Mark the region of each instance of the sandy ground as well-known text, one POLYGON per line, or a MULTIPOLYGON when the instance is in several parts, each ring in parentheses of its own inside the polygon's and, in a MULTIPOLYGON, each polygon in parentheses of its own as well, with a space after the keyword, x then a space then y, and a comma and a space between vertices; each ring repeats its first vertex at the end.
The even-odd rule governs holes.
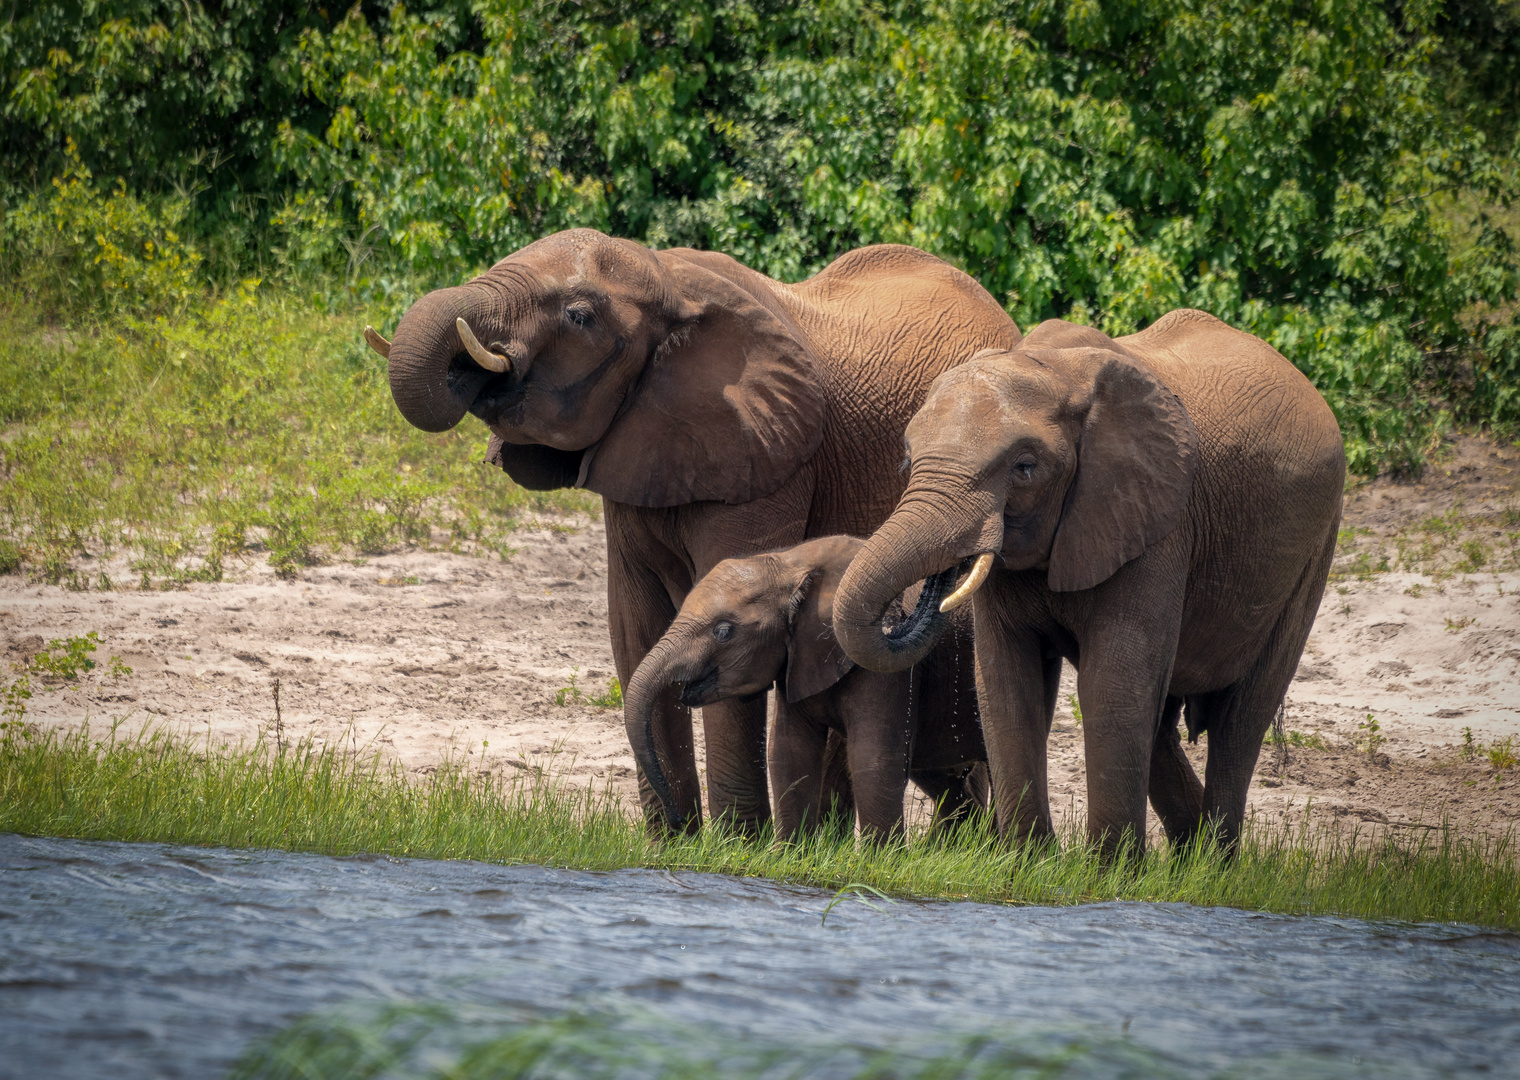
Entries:
MULTIPOLYGON (((618 710, 594 705, 613 675, 606 625, 604 534, 599 521, 547 522, 516 532, 510 559, 445 550, 421 548, 313 567, 293 581, 278 580, 257 550, 229 572, 229 581, 163 590, 74 591, 0 577, 0 661, 21 662, 52 638, 98 632, 100 665, 76 685, 36 692, 29 717, 45 724, 137 727, 150 722, 218 743, 275 736, 274 684, 279 681, 281 736, 378 748, 414 771, 427 770, 452 753, 495 772, 548 767, 578 784, 607 784, 632 798, 633 765, 618 710), (114 679, 104 661, 114 653, 134 670, 114 679)), ((1486 753, 1463 752, 1466 728, 1479 749, 1509 740, 1520 756, 1520 573, 1491 561, 1481 573, 1345 572, 1359 549, 1352 547, 1328 590, 1286 706, 1285 727, 1310 745, 1289 747, 1285 763, 1267 747, 1252 786, 1251 808, 1268 820, 1299 816, 1311 801, 1316 815, 1415 829, 1449 820, 1491 834, 1520 821, 1520 768, 1495 769, 1486 753)), ((1467 532, 1504 544, 1503 514, 1519 505, 1520 459, 1476 440, 1463 440, 1417 485, 1378 481, 1347 493, 1347 523, 1364 546, 1405 536, 1412 523, 1460 507, 1467 532)), ((1085 788, 1080 729, 1073 716, 1074 673, 1068 670, 1051 744, 1052 802, 1061 816, 1082 812, 1085 788)), ((88 581, 103 569, 117 582, 135 579, 125 556, 77 564, 88 581)), ((1205 745, 1190 749, 1201 774, 1205 745)))

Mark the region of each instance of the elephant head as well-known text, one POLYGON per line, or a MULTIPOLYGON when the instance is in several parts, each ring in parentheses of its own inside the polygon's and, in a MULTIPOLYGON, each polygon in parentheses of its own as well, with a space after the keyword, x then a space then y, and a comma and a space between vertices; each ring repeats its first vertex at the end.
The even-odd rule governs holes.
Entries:
POLYGON ((996 560, 1008 571, 1044 570, 1049 589, 1064 592, 1093 588, 1178 526, 1188 502, 1196 456, 1196 435, 1185 407, 1139 359, 1097 331, 1056 322, 1042 324, 1014 351, 983 353, 938 377, 904 434, 911 480, 897 507, 852 562, 836 595, 832 622, 846 654, 869 670, 898 671, 922 659, 937 638, 946 614, 976 590, 996 560), (941 580, 969 565, 972 571, 964 585, 938 604, 920 601, 907 621, 885 631, 882 618, 894 598, 915 580, 941 580))
POLYGON ((723 561, 692 587, 672 625, 639 666, 625 692, 625 721, 631 746, 644 774, 662 802, 670 828, 679 832, 683 824, 655 748, 651 724, 656 698, 668 685, 682 684, 681 701, 691 707, 762 693, 779 679, 791 703, 818 694, 833 685, 854 667, 835 641, 830 621, 836 586, 862 541, 848 537, 824 537, 781 552, 723 561))
POLYGON ((700 500, 743 502, 774 492, 817 448, 822 436, 822 403, 811 352, 793 320, 770 294, 767 280, 723 256, 680 249, 660 252, 584 229, 553 234, 511 255, 469 283, 428 293, 405 313, 390 342, 366 327, 368 342, 387 357, 393 399, 408 421, 428 431, 448 430, 471 412, 492 431, 490 458, 523 486, 536 489, 581 485, 616 501, 646 507, 672 506, 700 500))

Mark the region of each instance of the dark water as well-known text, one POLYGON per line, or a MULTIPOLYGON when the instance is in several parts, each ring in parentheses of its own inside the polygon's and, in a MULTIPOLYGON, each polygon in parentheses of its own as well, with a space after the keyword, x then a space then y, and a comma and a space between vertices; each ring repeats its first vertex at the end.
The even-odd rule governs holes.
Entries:
POLYGON ((712 876, 630 871, 608 873, 62 841, 0 836, 0 1076, 207 1077, 220 1075, 249 1046, 308 1013, 377 1013, 383 1003, 437 1002, 439 1040, 480 1038, 543 1018, 589 1012, 623 1036, 637 1029, 701 1032, 742 1047, 813 1048, 823 1055, 897 1046, 907 1052, 981 1045, 955 1041, 975 1035, 1059 1065, 1057 1076, 1520 1076, 1520 937, 1509 934, 1129 903, 1058 909, 899 903, 874 909, 846 900, 819 925, 829 894, 712 876))

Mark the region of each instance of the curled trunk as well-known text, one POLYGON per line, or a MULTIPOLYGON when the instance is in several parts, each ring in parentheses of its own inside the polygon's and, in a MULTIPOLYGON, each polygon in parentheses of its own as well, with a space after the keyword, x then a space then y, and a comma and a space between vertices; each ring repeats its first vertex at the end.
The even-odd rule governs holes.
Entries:
POLYGON ((436 291, 421 298, 405 314, 390 345, 388 368, 392 394, 399 411, 413 425, 427 431, 446 431, 460 422, 487 381, 507 377, 484 369, 471 360, 458 328, 459 318, 474 326, 486 326, 501 320, 502 300, 495 292, 476 283, 436 291))
POLYGON ((874 671, 901 671, 921 661, 937 642, 950 617, 939 606, 953 588, 958 574, 982 551, 995 551, 1001 545, 1001 508, 992 493, 975 491, 946 494, 939 491, 911 488, 894 512, 853 559, 836 593, 833 614, 835 635, 846 653, 861 666, 874 671), (904 591, 922 579, 925 584, 913 611, 895 625, 887 618, 893 603, 904 591))
POLYGON ((625 729, 636 760, 644 776, 660 801, 667 825, 671 832, 679 833, 685 827, 685 816, 673 794, 659 758, 653 725, 655 706, 661 693, 684 675, 676 639, 667 634, 644 659, 629 682, 624 694, 625 729))

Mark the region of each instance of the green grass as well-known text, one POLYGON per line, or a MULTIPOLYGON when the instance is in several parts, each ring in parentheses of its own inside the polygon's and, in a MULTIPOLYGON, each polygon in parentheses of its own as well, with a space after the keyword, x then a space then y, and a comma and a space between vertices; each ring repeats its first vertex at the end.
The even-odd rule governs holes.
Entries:
POLYGON ((790 845, 739 838, 712 827, 693 837, 652 844, 616 797, 558 786, 541 770, 486 773, 455 765, 416 781, 363 755, 303 744, 275 751, 265 744, 230 746, 174 739, 161 730, 131 738, 40 730, 15 720, 0 739, 0 830, 22 834, 350 854, 359 852, 548 865, 595 870, 642 867, 755 876, 835 890, 855 884, 896 896, 1039 904, 1069 904, 1099 900, 1181 901, 1288 913, 1463 922, 1520 929, 1520 870, 1510 841, 1460 837, 1447 828, 1357 837, 1314 825, 1250 828, 1233 862, 1208 847, 1154 851, 1139 859, 1106 863, 1069 835, 1062 850, 1052 846, 1004 847, 980 823, 951 838, 869 848, 833 836, 790 845))
MULTIPOLYGON (((1154 1080, 1212 1075, 1117 1033, 1003 1022, 987 1033, 914 1033, 881 1047, 801 1031, 781 1038, 688 1023, 663 1013, 602 1004, 547 1017, 511 1007, 471 1008, 434 1003, 345 1010, 307 1017, 253 1044, 230 1069, 231 1080, 309 1080, 313 1078, 407 1077, 432 1080, 488 1080, 573 1077, 577 1080, 623 1080, 632 1076, 663 1080, 778 1080, 820 1076, 856 1080, 998 1080, 1143 1076, 1154 1080)), ((1265 1061, 1250 1076, 1294 1076, 1293 1064, 1265 1061)))
POLYGON ((340 550, 371 552, 408 542, 428 542, 436 526, 473 550, 508 553, 504 541, 521 514, 534 511, 599 513, 600 500, 582 491, 535 493, 518 488, 500 471, 482 463, 488 433, 472 418, 446 434, 427 434, 408 425, 391 402, 384 361, 362 344, 360 330, 380 315, 355 308, 333 314, 295 296, 248 288, 236 296, 191 301, 172 318, 96 313, 62 325, 47 323, 36 306, 0 309, 0 572, 27 572, 41 581, 102 589, 114 584, 80 569, 80 555, 130 551, 134 583, 152 586, 221 578, 227 560, 251 547, 287 576, 340 550))

